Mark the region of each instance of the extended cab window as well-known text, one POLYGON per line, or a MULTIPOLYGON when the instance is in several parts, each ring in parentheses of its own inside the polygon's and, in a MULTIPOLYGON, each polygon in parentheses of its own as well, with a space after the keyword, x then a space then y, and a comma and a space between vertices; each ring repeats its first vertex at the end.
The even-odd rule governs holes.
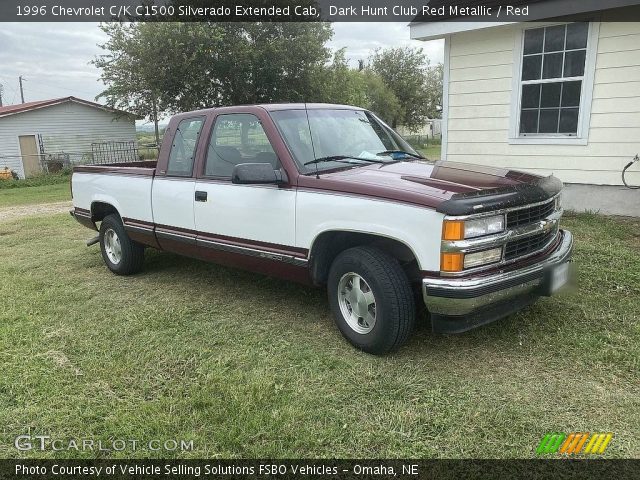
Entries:
POLYGON ((192 176, 193 164, 200 132, 204 121, 203 117, 197 118, 184 119, 180 122, 175 133, 168 164, 167 174, 179 176, 192 176))
POLYGON ((258 118, 251 114, 230 114, 218 116, 215 123, 208 150, 205 171, 206 176, 230 178, 236 165, 244 163, 267 163, 272 165, 274 169, 279 168, 277 157, 270 143, 258 118))

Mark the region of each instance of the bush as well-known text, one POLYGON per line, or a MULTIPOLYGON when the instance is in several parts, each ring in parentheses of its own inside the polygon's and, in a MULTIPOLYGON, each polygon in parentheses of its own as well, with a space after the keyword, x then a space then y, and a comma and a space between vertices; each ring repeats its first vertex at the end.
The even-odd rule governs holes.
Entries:
POLYGON ((0 189, 6 189, 26 187, 48 185, 65 183, 70 182, 71 168, 66 168, 56 173, 45 173, 25 179, 21 179, 17 180, 13 179, 0 180, 0 189))

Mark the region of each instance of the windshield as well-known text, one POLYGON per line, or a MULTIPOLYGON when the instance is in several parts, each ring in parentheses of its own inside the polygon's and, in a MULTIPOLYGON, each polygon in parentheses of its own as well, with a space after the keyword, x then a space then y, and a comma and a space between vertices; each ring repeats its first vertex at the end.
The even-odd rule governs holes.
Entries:
POLYGON ((311 109, 307 110, 285 110, 270 112, 302 173, 311 173, 324 170, 349 167, 348 162, 351 166, 371 164, 368 160, 391 162, 411 157, 397 152, 381 154, 381 152, 396 151, 403 151, 415 156, 418 155, 411 146, 389 127, 372 114, 363 110, 339 109, 311 109), (350 157, 345 160, 331 160, 311 165, 304 164, 317 160, 333 157, 350 157))

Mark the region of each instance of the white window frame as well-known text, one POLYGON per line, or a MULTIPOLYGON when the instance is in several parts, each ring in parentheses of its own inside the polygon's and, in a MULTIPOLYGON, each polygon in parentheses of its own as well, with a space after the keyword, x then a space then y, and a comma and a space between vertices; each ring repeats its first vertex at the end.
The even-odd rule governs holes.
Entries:
POLYGON ((520 29, 516 32, 514 48, 514 73, 513 77, 510 121, 509 144, 538 145, 587 145, 588 141, 595 72, 600 23, 592 20, 589 25, 586 50, 585 67, 582 83, 578 122, 577 135, 549 134, 521 135, 519 131, 520 126, 522 85, 522 73, 524 36, 525 30, 547 27, 557 25, 564 25, 572 22, 532 23, 519 25, 520 29))

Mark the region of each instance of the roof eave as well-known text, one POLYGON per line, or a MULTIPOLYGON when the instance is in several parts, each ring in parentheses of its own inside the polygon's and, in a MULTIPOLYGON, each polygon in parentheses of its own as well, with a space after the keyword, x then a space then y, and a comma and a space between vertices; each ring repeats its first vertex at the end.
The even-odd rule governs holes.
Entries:
POLYGON ((451 21, 433 22, 415 22, 410 25, 410 38, 414 40, 429 41, 444 38, 449 35, 459 33, 495 27, 517 23, 518 22, 501 22, 489 21, 481 22, 477 21, 469 22, 450 20, 451 21))
MULTIPOLYGON (((535 21, 543 21, 548 19, 580 14, 584 14, 638 5, 639 0, 608 0, 604 2, 600 0, 582 0, 578 3, 574 0, 556 0, 537 3, 530 3, 529 8, 529 14, 526 19, 528 22, 535 21)), ((479 18, 475 21, 466 21, 456 18, 447 20, 437 21, 438 20, 424 22, 416 21, 410 23, 410 38, 423 41, 439 39, 452 34, 523 22, 498 22, 489 18, 483 20, 479 18)))
POLYGON ((139 119, 136 115, 132 113, 116 109, 104 105, 70 96, 72 97, 65 97, 48 101, 44 101, 40 104, 32 106, 28 108, 21 109, 0 113, 0 118, 4 118, 10 116, 37 110, 54 106, 69 102, 73 102, 94 108, 100 109, 107 112, 121 115, 122 116, 130 116, 139 119))

